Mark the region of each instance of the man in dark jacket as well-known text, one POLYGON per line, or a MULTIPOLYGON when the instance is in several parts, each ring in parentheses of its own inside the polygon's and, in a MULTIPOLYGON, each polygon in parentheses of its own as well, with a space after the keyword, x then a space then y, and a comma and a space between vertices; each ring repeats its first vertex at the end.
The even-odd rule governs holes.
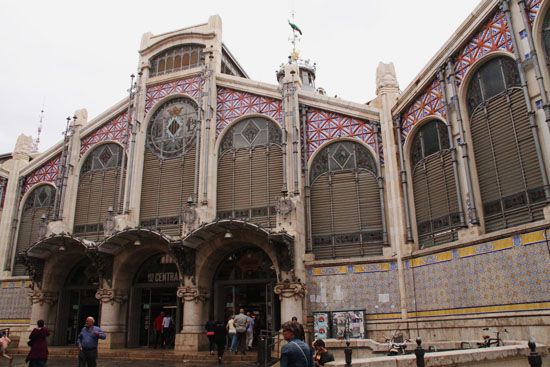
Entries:
POLYGON ((37 324, 37 328, 34 328, 29 336, 28 344, 31 348, 26 359, 29 363, 29 367, 42 367, 46 366, 48 355, 47 338, 50 334, 47 328, 44 327, 44 320, 38 320, 37 324))
POLYGON ((282 326, 283 332, 283 336, 287 344, 283 346, 281 352, 280 367, 313 367, 313 363, 312 352, 308 345, 304 342, 295 336, 299 334, 299 330, 295 322, 290 321, 284 323, 282 326))

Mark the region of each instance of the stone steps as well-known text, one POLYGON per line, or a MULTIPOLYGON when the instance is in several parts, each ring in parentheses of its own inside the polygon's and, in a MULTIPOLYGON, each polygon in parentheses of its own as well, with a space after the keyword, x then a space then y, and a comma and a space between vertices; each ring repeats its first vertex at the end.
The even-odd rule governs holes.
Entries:
MULTIPOLYGON (((207 352, 198 352, 194 353, 173 351, 174 350, 161 350, 145 348, 133 348, 131 349, 100 349, 99 354, 101 358, 131 360, 169 361, 180 361, 184 360, 195 361, 203 361, 208 363, 217 362, 217 354, 212 355, 207 352)), ((256 361, 256 352, 249 352, 245 355, 236 355, 226 351, 223 358, 225 362, 232 363, 252 363, 256 361)), ((49 353, 50 357, 76 357, 78 354, 78 349, 75 347, 49 347, 49 353)), ((20 348, 14 349, 9 348, 9 355, 26 355, 29 349, 20 348)))

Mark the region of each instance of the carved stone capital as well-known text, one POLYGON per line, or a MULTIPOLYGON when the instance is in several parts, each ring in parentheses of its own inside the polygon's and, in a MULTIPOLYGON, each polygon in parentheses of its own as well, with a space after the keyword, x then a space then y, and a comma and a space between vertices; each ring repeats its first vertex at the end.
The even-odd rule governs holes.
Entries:
POLYGON ((274 288, 274 293, 278 295, 281 301, 284 298, 289 298, 294 297, 295 301, 299 299, 304 298, 307 292, 307 286, 299 280, 293 281, 287 279, 283 281, 276 284, 274 288))
POLYGON ((56 292, 42 292, 40 289, 36 288, 35 289, 31 289, 28 294, 29 300, 30 300, 32 304, 40 304, 38 305, 42 306, 45 304, 49 305, 53 305, 57 302, 58 298, 58 296, 56 292))
POLYGON ((128 299, 128 296, 126 292, 121 291, 109 288, 100 288, 96 293, 94 297, 102 303, 111 303, 112 306, 116 303, 121 304, 125 303, 128 299))
POLYGON ((182 303, 189 302, 194 302, 196 303, 203 302, 203 303, 207 301, 209 297, 207 290, 203 288, 194 286, 183 286, 178 288, 177 293, 177 297, 182 299, 182 303))

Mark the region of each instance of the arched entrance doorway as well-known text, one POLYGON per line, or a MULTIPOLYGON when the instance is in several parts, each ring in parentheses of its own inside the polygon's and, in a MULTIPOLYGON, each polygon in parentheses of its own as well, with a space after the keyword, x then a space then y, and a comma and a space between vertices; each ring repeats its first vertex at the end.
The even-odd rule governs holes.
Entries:
POLYGON ((229 253, 220 263, 214 275, 212 285, 214 300, 211 313, 216 320, 226 320, 232 315, 238 313, 241 307, 256 316, 256 330, 264 329, 275 330, 279 328, 279 320, 280 308, 279 301, 273 291, 276 281, 276 273, 274 265, 270 258, 262 249, 252 246, 246 246, 229 253))
POLYGON ((99 284, 99 279, 97 270, 93 263, 87 258, 84 258, 75 265, 67 277, 60 296, 57 319, 58 321, 56 337, 56 345, 75 345, 76 339, 88 316, 92 316, 96 320, 96 324, 100 325, 100 303, 95 297, 99 284))
POLYGON ((182 305, 177 298, 177 290, 181 280, 177 266, 172 256, 164 253, 158 253, 144 261, 137 272, 132 285, 129 319, 131 325, 139 326, 129 328, 129 346, 133 347, 144 346, 156 346, 156 339, 154 325, 155 318, 162 312, 172 318, 169 334, 166 341, 167 346, 173 347, 174 343, 175 331, 181 329, 182 319, 182 305))

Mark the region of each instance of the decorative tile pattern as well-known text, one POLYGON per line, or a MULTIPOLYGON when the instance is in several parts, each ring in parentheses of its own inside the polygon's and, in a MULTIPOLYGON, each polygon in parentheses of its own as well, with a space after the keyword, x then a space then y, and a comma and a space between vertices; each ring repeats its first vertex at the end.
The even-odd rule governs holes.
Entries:
POLYGON ((128 140, 129 136, 128 113, 124 112, 103 125, 88 135, 81 139, 81 145, 80 156, 82 157, 94 144, 105 141, 117 141, 127 148, 128 140))
POLYGON ((26 282, 10 282, 11 284, 6 284, 5 281, 0 289, 0 319, 3 323, 11 321, 9 320, 29 319, 31 314, 31 305, 27 295, 29 288, 25 286, 26 282))
POLYGON ((228 125, 235 119, 246 114, 256 113, 266 115, 272 118, 281 124, 283 120, 282 105, 282 101, 267 97, 261 96, 245 92, 227 88, 219 87, 217 91, 217 112, 216 131, 217 135, 228 125))
POLYGON ((403 142, 415 124, 422 119, 428 116, 441 117, 445 118, 447 114, 446 108, 443 102, 443 91, 441 83, 438 79, 434 79, 422 94, 411 104, 402 117, 402 127, 401 131, 403 142))
POLYGON ((0 177, 0 208, 1 210, 4 206, 4 203, 6 194, 8 179, 3 177, 0 177))
POLYGON ((57 179, 60 172, 61 160, 61 154, 58 154, 48 161, 43 165, 35 170, 26 177, 23 186, 22 194, 26 193, 30 188, 39 183, 46 182, 55 183, 57 179))
MULTIPOLYGON (((550 256, 546 245, 550 238, 550 230, 540 230, 532 232, 420 257, 405 261, 405 285, 407 296, 407 309, 412 316, 416 310, 420 316, 436 316, 521 310, 549 309, 550 302, 548 288, 550 281, 550 256)), ((399 313, 399 294, 396 262, 383 262, 342 266, 332 266, 308 268, 307 275, 310 308, 311 312, 356 309, 365 309, 372 319, 392 318, 399 313)))
MULTIPOLYGON (((313 107, 309 107, 306 118, 307 129, 306 130, 306 142, 308 158, 324 143, 333 139, 343 137, 348 137, 355 138, 366 143, 376 150, 377 135, 371 122, 367 120, 363 120, 343 115, 335 112, 318 109, 313 107)), ((381 144, 379 144, 380 151, 382 149, 381 144)))
POLYGON ((526 8, 531 25, 531 27, 539 11, 541 6, 542 0, 526 0, 525 2, 526 8))
POLYGON ((499 10, 495 14, 484 26, 478 34, 474 36, 461 52, 455 61, 455 73, 458 86, 462 81, 464 76, 473 63, 489 53, 499 50, 513 51, 513 47, 509 29, 504 12, 499 10))
POLYGON ((191 78, 183 79, 169 82, 148 87, 146 92, 145 113, 146 113, 161 99, 169 95, 176 93, 185 94, 197 100, 200 98, 204 81, 201 77, 193 77, 191 78))

